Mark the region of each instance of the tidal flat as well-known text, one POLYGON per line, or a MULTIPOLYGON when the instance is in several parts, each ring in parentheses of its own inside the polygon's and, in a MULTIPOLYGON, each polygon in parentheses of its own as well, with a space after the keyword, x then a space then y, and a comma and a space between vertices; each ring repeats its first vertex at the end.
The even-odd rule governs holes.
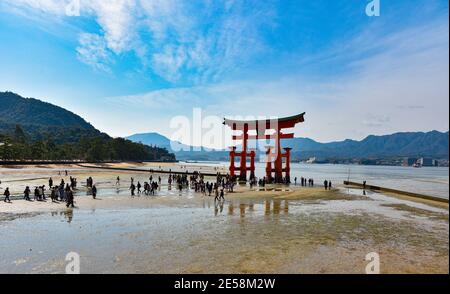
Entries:
POLYGON ((377 193, 342 187, 337 184, 331 192, 322 188, 269 186, 264 191, 240 185, 234 193, 226 193, 224 202, 215 202, 213 197, 187 190, 181 192, 167 185, 167 175, 161 175, 163 184, 155 196, 131 196, 128 189, 131 176, 136 181, 148 181, 149 173, 102 171, 71 166, 68 175, 78 178, 79 186, 75 195, 76 209, 66 208, 62 203, 40 202, 28 202, 20 200, 20 192, 24 185, 46 184, 46 178, 52 176, 57 183, 60 178, 61 167, 50 166, 46 168, 19 168, 0 171, 3 180, 2 187, 10 186, 15 196, 12 204, 0 202, 0 273, 64 273, 66 265, 65 257, 68 252, 77 252, 80 256, 81 273, 365 273, 367 262, 364 256, 373 251, 380 255, 380 273, 449 273, 449 234, 448 205, 416 202, 377 193), (93 200, 82 183, 87 176, 92 176, 99 189, 98 198, 93 200), (115 179, 120 174, 121 186, 115 187, 115 179))

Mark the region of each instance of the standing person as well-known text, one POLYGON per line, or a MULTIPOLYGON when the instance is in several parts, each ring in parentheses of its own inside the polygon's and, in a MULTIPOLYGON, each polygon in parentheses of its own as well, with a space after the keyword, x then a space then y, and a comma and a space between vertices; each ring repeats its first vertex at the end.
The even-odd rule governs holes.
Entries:
POLYGON ((50 177, 49 182, 49 187, 52 188, 53 186, 53 181, 52 177, 50 177))
POLYGON ((297 178, 296 176, 294 180, 295 186, 297 185, 297 178))
POLYGON ((7 187, 4 192, 4 197, 5 195, 4 202, 6 202, 11 203, 10 196, 10 192, 8 187, 7 187))
POLYGON ((64 187, 64 183, 61 183, 58 189, 59 191, 60 200, 63 201, 67 200, 66 199, 66 197, 64 187))
POLYGON ((219 200, 219 191, 217 185, 215 188, 215 201, 218 200, 219 200))
POLYGON ((24 191, 24 199, 27 201, 31 201, 30 196, 31 191, 29 187, 30 186, 26 186, 25 190, 24 191))
POLYGON ((141 188, 142 186, 140 182, 138 180, 137 186, 137 190, 139 195, 141 192, 141 188))
POLYGON ((74 208, 74 197, 73 193, 70 189, 70 187, 68 191, 66 191, 67 198, 67 202, 66 206, 68 207, 72 206, 70 207, 74 208))
POLYGON ((121 177, 117 176, 116 181, 116 186, 120 185, 120 178, 121 177))
POLYGON ((92 189, 92 193, 93 199, 96 199, 97 191, 96 185, 93 185, 92 189))
POLYGON ((40 196, 39 192, 38 187, 35 187, 34 192, 34 200, 36 201, 40 201, 40 196))
POLYGON ((131 196, 135 196, 135 190, 136 188, 133 182, 132 181, 130 188, 131 192, 131 196))
POLYGON ((363 181, 363 190, 366 190, 366 181, 363 181))
POLYGON ((328 188, 328 181, 326 180, 325 179, 324 184, 325 190, 329 189, 328 188))
POLYGON ((40 189, 41 199, 45 201, 46 200, 45 193, 45 185, 41 186, 40 189))
POLYGON ((328 187, 330 191, 332 187, 332 184, 331 179, 328 183, 328 187))
POLYGON ((51 192, 50 197, 52 201, 53 202, 57 202, 57 189, 58 188, 54 187, 52 189, 51 187, 51 192))

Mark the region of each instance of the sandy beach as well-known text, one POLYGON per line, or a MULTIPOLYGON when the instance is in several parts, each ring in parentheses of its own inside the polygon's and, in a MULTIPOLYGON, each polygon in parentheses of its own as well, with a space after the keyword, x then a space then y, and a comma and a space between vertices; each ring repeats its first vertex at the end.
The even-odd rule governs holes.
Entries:
MULTIPOLYGON (((142 182, 148 179, 150 173, 91 169, 76 166, 57 166, 50 165, 0 168, 1 188, 9 187, 14 195, 12 204, 0 202, 0 247, 5 248, 0 254, 0 273, 64 273, 65 255, 72 250, 81 254, 81 273, 364 273, 367 263, 364 259, 367 253, 376 252, 380 255, 381 273, 449 273, 448 250, 449 231, 448 204, 383 194, 344 187, 336 183, 332 191, 325 191, 323 187, 273 186, 252 189, 248 186, 238 186, 233 193, 226 194, 224 203, 215 203, 214 198, 188 190, 181 192, 167 185, 167 175, 162 175, 162 186, 155 196, 142 196, 131 197, 128 189, 131 177, 142 182), (19 201, 24 185, 45 185, 50 175, 57 182, 62 178, 77 177, 79 185, 75 194, 76 208, 66 208, 63 203, 19 201), (85 179, 91 175, 99 188, 98 198, 94 201, 84 186, 85 179), (114 186, 117 175, 121 177, 120 187, 114 186)), ((226 171, 226 167, 210 166, 198 164, 194 167, 181 164, 143 164, 121 163, 112 166, 131 168, 159 168, 177 170, 196 169, 205 172, 226 171)))

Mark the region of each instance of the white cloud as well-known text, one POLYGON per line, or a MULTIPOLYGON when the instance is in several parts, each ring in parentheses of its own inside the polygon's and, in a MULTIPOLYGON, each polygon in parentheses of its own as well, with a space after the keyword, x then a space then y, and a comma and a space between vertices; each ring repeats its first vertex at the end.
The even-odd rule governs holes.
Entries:
MULTIPOLYGON (((133 52, 141 59, 143 67, 171 82, 175 82, 182 78, 195 83, 214 80, 228 72, 244 66, 249 59, 261 52, 264 46, 257 30, 271 22, 271 7, 258 1, 251 3, 253 6, 251 12, 244 9, 245 3, 224 0, 211 2, 207 1, 149 0, 80 0, 80 15, 93 17, 100 27, 100 31, 83 32, 80 41, 85 33, 95 34, 105 40, 107 50, 116 55, 133 52)), ((66 6, 74 0, 5 0, 8 4, 17 8, 33 9, 39 12, 65 17, 66 6)), ((89 58, 87 63, 95 68, 104 67, 104 63, 96 65, 92 62, 96 59, 89 58)))
POLYGON ((111 62, 111 56, 107 48, 106 40, 100 36, 95 34, 84 33, 80 35, 79 42, 81 43, 77 49, 77 55, 79 60, 93 67, 94 69, 110 73, 109 63, 111 62))
POLYGON ((16 7, 28 8, 35 9, 41 12, 54 14, 59 15, 65 15, 65 7, 69 4, 71 0, 3 0, 7 4, 16 7))
MULTIPOLYGON (((448 55, 448 20, 439 19, 422 26, 410 25, 408 29, 389 33, 383 29, 371 27, 350 39, 337 38, 328 50, 321 50, 318 54, 300 55, 295 52, 278 62, 284 74, 264 72, 265 79, 259 77, 224 82, 222 77, 243 67, 256 56, 269 50, 260 35, 261 28, 273 26, 274 10, 262 1, 254 1, 251 10, 246 9, 243 1, 222 0, 218 1, 137 0, 81 0, 82 15, 88 15, 95 19, 101 30, 81 33, 77 53, 80 60, 99 70, 107 71, 117 55, 133 52, 141 59, 145 68, 174 83, 185 78, 197 85, 193 87, 157 90, 139 95, 110 98, 109 102, 118 100, 122 107, 137 108, 164 109, 170 113, 183 114, 191 112, 192 104, 204 107, 207 114, 224 115, 289 115, 299 112, 307 111, 306 123, 297 128, 297 135, 308 136, 321 140, 336 140, 349 137, 358 139, 372 133, 380 134, 405 130, 448 129, 449 78, 448 55), (319 81, 298 69, 311 68, 343 69, 338 75, 324 74, 319 81)), ((64 1, 35 0, 3 0, 14 6, 64 16, 64 1)), ((133 120, 123 120, 120 112, 114 125, 109 121, 103 128, 112 134, 126 133, 137 126, 133 120)), ((170 130, 162 123, 154 124, 166 135, 170 130)))
MULTIPOLYGON (((382 48, 371 54, 361 54, 360 58, 351 64, 352 71, 336 76, 329 76, 325 79, 318 80, 302 74, 295 73, 273 76, 263 79, 236 80, 193 87, 160 90, 132 97, 136 107, 143 107, 160 103, 167 106, 165 110, 175 115, 183 114, 189 116, 193 106, 202 107, 206 115, 226 116, 241 115, 287 116, 306 111, 306 122, 296 127, 296 135, 312 137, 321 141, 338 140, 346 138, 361 139, 370 134, 383 134, 404 131, 418 130, 425 131, 436 129, 443 131, 448 130, 449 83, 448 28, 443 22, 437 22, 380 37, 375 45, 369 41, 365 46, 360 45, 357 50, 364 52, 372 51, 374 46, 382 48), (164 104, 165 99, 172 102, 164 104)), ((163 123, 157 127, 160 132, 170 135, 170 130, 163 123)), ((124 97, 116 97, 113 101, 123 101, 124 97)), ((329 55, 334 56, 335 52, 330 50, 329 55)), ((347 40, 350 44, 356 40, 347 40)), ((325 59, 328 54, 322 53, 325 59)))
POLYGON ((177 81, 180 77, 180 69, 186 62, 188 57, 185 51, 184 47, 180 46, 176 47, 168 45, 166 45, 162 52, 153 54, 153 64, 155 72, 162 76, 167 80, 172 81, 177 81))
POLYGON ((132 50, 133 40, 136 36, 135 26, 137 22, 135 8, 136 10, 136 2, 133 0, 128 0, 92 1, 93 0, 86 2, 86 7, 91 10, 96 16, 98 24, 101 26, 104 32, 104 37, 107 43, 109 49, 111 49, 114 53, 119 54, 125 51, 132 50))

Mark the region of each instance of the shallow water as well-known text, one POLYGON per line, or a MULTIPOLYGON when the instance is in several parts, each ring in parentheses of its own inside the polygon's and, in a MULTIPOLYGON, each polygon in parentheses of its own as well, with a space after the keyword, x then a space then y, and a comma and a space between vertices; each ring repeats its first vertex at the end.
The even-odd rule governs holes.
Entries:
MULTIPOLYGON (((74 197, 84 204, 75 209, 67 209, 61 204, 52 204, 52 211, 39 211, 35 213, 13 214, 0 220, 0 273, 65 273, 65 254, 74 251, 81 255, 81 273, 364 273, 366 263, 363 257, 370 252, 379 252, 381 259, 381 273, 448 273, 448 210, 368 192, 364 197, 359 189, 343 189, 343 193, 358 196, 353 199, 300 199, 288 200, 276 199, 277 194, 251 197, 227 197, 226 201, 217 205, 212 198, 185 189, 182 193, 163 184, 156 196, 131 197, 128 188, 131 176, 141 182, 148 180, 148 173, 121 173, 121 187, 114 187, 117 173, 94 170, 74 169, 68 173, 78 178, 80 185, 74 197), (98 200, 94 201, 81 183, 91 174, 99 188, 98 200), (425 211, 418 214, 411 210, 395 209, 394 204, 425 211)), ((53 176, 56 181, 58 171, 53 169, 37 169, 24 171, 17 170, 8 172, 9 180, 31 179, 39 176, 44 179, 34 180, 35 185, 45 184, 47 177, 53 176)), ((28 181, 8 182, 14 190, 20 191, 28 181)), ((4 211, 8 204, 0 203, 0 215, 4 211)), ((32 207, 41 203, 26 204, 32 207)))
POLYGON ((0 223, 1 236, 0 241, 0 273, 64 273, 66 253, 73 251, 81 255, 81 272, 86 273, 300 273, 363 273, 365 268, 364 255, 373 251, 379 252, 382 257, 382 272, 448 272, 448 221, 437 221, 427 218, 419 218, 376 204, 377 200, 346 201, 342 200, 310 202, 300 201, 248 199, 242 200, 229 200, 217 206, 210 197, 195 196, 186 203, 179 201, 180 196, 162 196, 132 199, 122 195, 105 195, 100 195, 101 199, 115 198, 120 204, 113 208, 99 209, 78 209, 44 213, 33 217, 17 219, 0 223), (146 203, 139 208, 123 205, 123 198, 127 198, 126 202, 139 201, 146 203))
MULTIPOLYGON (((291 163, 291 177, 292 181, 296 176, 300 182, 300 177, 313 178, 316 184, 322 185, 324 180, 330 180, 336 185, 340 185, 346 180, 357 182, 367 181, 368 184, 418 193, 449 199, 449 167, 426 167, 418 168, 398 166, 376 166, 332 164, 309 164, 291 163)), ((265 174, 265 163, 256 163, 256 177, 263 177, 265 174)), ((229 163, 223 162, 217 163, 209 163, 209 166, 229 166, 229 163)))

